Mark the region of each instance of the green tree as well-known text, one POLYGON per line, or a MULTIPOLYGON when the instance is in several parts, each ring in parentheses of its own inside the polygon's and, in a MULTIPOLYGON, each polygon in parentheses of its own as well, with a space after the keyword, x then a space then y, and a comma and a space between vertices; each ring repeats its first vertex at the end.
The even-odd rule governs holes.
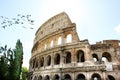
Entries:
POLYGON ((20 78, 21 71, 22 67, 23 59, 23 49, 22 44, 19 39, 16 44, 16 46, 14 50, 14 58, 15 56, 14 63, 14 67, 12 68, 14 68, 13 72, 14 80, 19 80, 20 78))
POLYGON ((26 67, 22 67, 21 80, 27 80, 28 69, 26 67))
POLYGON ((3 55, 0 59, 0 80, 6 80, 6 78, 8 75, 7 76, 8 71, 7 73, 8 69, 8 65, 6 60, 4 56, 3 55))
POLYGON ((7 45, 4 46, 6 47, 0 47, 0 54, 1 52, 0 59, 0 80, 19 80, 20 79, 20 75, 22 67, 23 53, 23 49, 22 44, 19 39, 16 44, 16 46, 14 50, 11 50, 11 48, 7 49, 7 45))
POLYGON ((10 76, 10 71, 8 70, 12 69, 9 67, 11 67, 11 63, 13 62, 13 50, 12 52, 11 48, 7 49, 7 45, 4 46, 6 47, 0 47, 0 54, 1 52, 0 61, 0 80, 8 80, 8 79, 10 76))
MULTIPOLYGON (((4 46, 6 47, 0 47, 0 80, 19 80, 20 78, 21 69, 22 65, 23 61, 22 63, 23 57, 23 49, 22 44, 19 39, 16 44, 16 46, 14 50, 11 50, 11 48, 7 49, 7 45, 4 46)), ((4 29, 8 27, 13 26, 13 25, 18 26, 18 25, 26 29, 27 28, 33 29, 33 27, 27 27, 24 25, 28 24, 33 25, 34 21, 34 20, 31 19, 31 15, 27 14, 28 15, 24 15, 18 14, 17 17, 13 18, 10 19, 10 18, 4 16, 0 16, 0 27, 4 28, 4 29)))

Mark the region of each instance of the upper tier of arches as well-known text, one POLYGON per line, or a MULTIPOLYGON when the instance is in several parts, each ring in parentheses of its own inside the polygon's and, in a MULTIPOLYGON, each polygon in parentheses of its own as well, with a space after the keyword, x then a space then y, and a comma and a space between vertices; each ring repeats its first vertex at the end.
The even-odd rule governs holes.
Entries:
POLYGON ((61 13, 56 15, 51 18, 41 25, 39 29, 37 31, 35 35, 35 37, 34 42, 38 41, 38 40, 43 38, 45 36, 57 31, 61 29, 63 29, 69 27, 69 25, 73 24, 72 23, 70 19, 66 13, 64 12, 61 13))

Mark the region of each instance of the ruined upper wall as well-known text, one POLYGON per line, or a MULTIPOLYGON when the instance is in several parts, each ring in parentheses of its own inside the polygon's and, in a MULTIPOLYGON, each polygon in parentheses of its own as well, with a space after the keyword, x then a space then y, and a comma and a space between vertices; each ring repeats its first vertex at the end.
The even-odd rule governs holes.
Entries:
POLYGON ((119 46, 120 40, 103 40, 103 44, 111 44, 116 48, 120 47, 119 46))
POLYGON ((96 43, 96 44, 91 45, 91 49, 93 50, 103 48, 108 48, 112 47, 116 48, 120 48, 120 44, 119 46, 120 40, 103 40, 101 43, 101 41, 96 43))
POLYGON ((47 21, 43 24, 42 24, 38 30, 37 31, 35 35, 36 35, 35 41, 36 40, 43 38, 45 36, 58 30, 61 29, 69 27, 68 25, 72 24, 71 20, 70 19, 66 13, 64 12, 63 12, 59 14, 55 16, 54 16, 47 21))

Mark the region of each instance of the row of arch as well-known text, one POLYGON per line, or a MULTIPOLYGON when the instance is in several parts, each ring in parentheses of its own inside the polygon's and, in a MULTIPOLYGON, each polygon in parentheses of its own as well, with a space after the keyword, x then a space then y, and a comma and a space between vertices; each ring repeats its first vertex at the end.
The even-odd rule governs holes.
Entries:
POLYGON ((60 35, 56 36, 56 39, 52 38, 48 39, 47 41, 45 40, 41 42, 38 42, 35 47, 33 51, 35 51, 39 49, 41 52, 41 50, 45 50, 46 49, 54 46, 55 45, 61 45, 63 43, 61 42, 68 43, 72 42, 72 35, 69 31, 68 34, 67 32, 66 35, 63 36, 65 37, 63 42, 62 39, 63 41, 62 37, 63 39, 62 35, 60 35))
MULTIPOLYGON (((102 59, 101 57, 102 60, 101 61, 103 61, 106 62, 104 61, 108 62, 112 62, 112 57, 110 53, 106 52, 105 51, 102 55, 102 59)), ((92 53, 92 56, 95 62, 100 61, 99 57, 98 56, 98 55, 94 53, 93 55, 92 53)))
MULTIPOLYGON (((65 74, 62 79, 61 78, 58 74, 55 74, 52 79, 52 80, 73 80, 71 76, 69 74, 65 74)), ((33 80, 51 80, 51 77, 48 75, 47 75, 44 77, 43 78, 40 74, 40 76, 35 76, 34 75, 33 80)), ((94 73, 93 75, 92 73, 91 80, 104 80, 102 78, 98 73, 94 73)), ((86 76, 83 74, 81 73, 77 75, 75 80, 87 80, 86 76)), ((112 75, 108 75, 106 79, 111 80, 115 80, 115 79, 112 75)))
MULTIPOLYGON (((72 62, 71 59, 72 61, 72 56, 71 52, 67 51, 67 53, 66 51, 64 56, 61 55, 63 54, 57 53, 53 56, 52 55, 48 55, 45 57, 46 56, 42 56, 39 58, 34 58, 31 63, 30 66, 31 64, 32 68, 37 68, 45 66, 50 66, 52 64, 52 60, 54 65, 58 65, 62 62, 60 61, 63 61, 64 64, 67 64, 72 62), (60 59, 64 59, 62 60, 60 59)), ((79 62, 77 63, 81 62, 83 62, 81 63, 85 62, 85 54, 83 50, 78 50, 76 54, 76 62, 79 62)), ((110 53, 106 52, 105 51, 102 55, 101 61, 104 61, 102 62, 106 61, 111 62, 112 60, 110 53)), ((97 55, 98 54, 93 53, 95 54, 92 54, 93 59, 95 62, 100 61, 100 60, 97 55)))
MULTIPOLYGON (((48 55, 45 59, 42 55, 42 57, 40 57, 39 61, 37 58, 33 59, 33 61, 31 65, 32 65, 32 68, 34 68, 46 66, 50 66, 52 62, 52 58, 54 62, 54 65, 59 65, 61 62, 61 58, 63 58, 62 62, 63 60, 63 64, 64 62, 66 64, 71 63, 72 56, 71 52, 68 51, 64 53, 66 54, 63 56, 59 53, 56 53, 53 57, 53 59, 51 55, 48 55)), ((79 50, 77 53, 76 58, 77 56, 77 62, 85 62, 85 54, 83 50, 79 50)))

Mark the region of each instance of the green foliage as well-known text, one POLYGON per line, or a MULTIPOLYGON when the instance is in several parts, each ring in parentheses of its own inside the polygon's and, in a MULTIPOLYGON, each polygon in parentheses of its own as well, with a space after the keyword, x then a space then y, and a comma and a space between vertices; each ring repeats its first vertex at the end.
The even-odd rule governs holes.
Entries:
POLYGON ((6 76, 8 76, 8 65, 6 60, 4 56, 3 56, 1 57, 0 58, 0 80, 6 80, 6 76))
MULTIPOLYGON (((0 80, 19 80, 20 78, 21 71, 22 65, 23 61, 22 63, 23 57, 23 49, 22 44, 19 39, 16 44, 16 45, 15 49, 11 50, 11 48, 7 49, 7 45, 3 46, 5 47, 0 47, 0 80)), ((18 26, 18 25, 23 27, 24 28, 28 28, 33 29, 33 27, 29 27, 23 26, 27 24, 33 25, 34 24, 34 20, 31 19, 31 15, 24 15, 18 14, 17 17, 13 18, 10 19, 10 18, 2 16, 0 16, 0 27, 4 28, 4 29, 11 26, 15 25, 18 26)))
POLYGON ((23 49, 22 44, 19 39, 16 44, 16 46, 14 50, 11 50, 11 48, 7 49, 7 45, 4 46, 6 47, 0 47, 0 55, 1 53, 0 58, 0 80, 19 80, 20 78, 21 69, 22 65, 23 55, 23 49))
POLYGON ((9 71, 11 66, 11 62, 13 61, 13 55, 12 57, 13 53, 11 49, 12 48, 7 49, 7 45, 4 46, 6 47, 0 47, 0 54, 1 52, 0 61, 0 80, 9 80, 7 79, 10 75, 9 71))
POLYGON ((23 49, 22 44, 19 39, 16 44, 16 48, 14 50, 14 57, 15 55, 14 64, 14 71, 13 69, 14 75, 13 73, 14 77, 14 80, 19 80, 20 78, 21 71, 22 67, 22 65, 23 61, 22 63, 23 57, 23 49))
POLYGON ((22 69, 21 80, 27 80, 28 69, 26 67, 22 67, 22 69))

